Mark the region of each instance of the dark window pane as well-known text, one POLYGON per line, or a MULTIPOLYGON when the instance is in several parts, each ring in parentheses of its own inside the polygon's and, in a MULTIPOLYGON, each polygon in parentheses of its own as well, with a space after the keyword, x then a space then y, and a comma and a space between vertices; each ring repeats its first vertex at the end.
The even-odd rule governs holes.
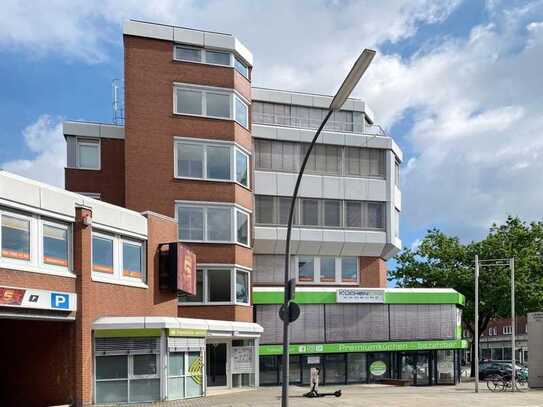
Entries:
POLYGON ((215 179, 230 180, 230 147, 216 146, 207 146, 207 178, 215 179))
POLYGON ((146 354, 142 355, 133 355, 133 375, 137 376, 140 375, 157 375, 157 356, 154 354, 146 354))
POLYGON ((323 200, 324 208, 324 225, 327 226, 337 227, 341 225, 341 201, 337 200, 323 200))
POLYGON ((235 58, 235 69, 241 74, 248 79, 249 77, 249 70, 247 66, 237 58, 235 58))
POLYGON ((96 379, 99 380, 105 379, 128 378, 128 370, 127 368, 128 364, 127 360, 127 356, 120 355, 122 356, 96 356, 96 379))
POLYGON ((320 282, 334 282, 336 278, 335 257, 330 257, 326 256, 320 258, 320 282))
POLYGON ((262 196, 260 195, 255 197, 256 209, 256 224, 274 224, 274 197, 270 196, 262 196))
POLYGON ((237 150, 236 151, 236 181, 240 183, 245 186, 248 186, 248 159, 247 155, 237 150))
POLYGON ((189 295, 180 295, 179 298, 181 302, 203 302, 204 300, 203 295, 204 291, 203 280, 203 271, 201 270, 197 270, 196 275, 197 282, 196 285, 196 295, 193 296, 189 295))
POLYGON ((176 47, 176 59, 194 62, 201 62, 201 50, 199 49, 192 48, 176 47))
POLYGON ((368 228, 384 228, 384 207, 382 203, 367 202, 368 218, 368 228))
POLYGON ((211 207, 207 209, 207 235, 208 240, 213 241, 232 241, 231 230, 231 208, 215 207, 211 207))
POLYGON ((309 226, 319 226, 319 212, 318 214, 319 201, 316 199, 302 199, 302 224, 309 226))
POLYGON ((208 280, 208 284, 209 302, 231 302, 231 289, 230 270, 208 270, 207 273, 208 280))
POLYGON ((347 201, 346 204, 346 227, 361 228, 362 226, 362 219, 361 202, 347 201))
POLYGON ((237 220, 237 242, 242 244, 249 245, 248 238, 248 229, 249 217, 246 213, 239 211, 236 212, 237 220))
POLYGON ((303 282, 307 282, 314 281, 314 258, 307 256, 300 256, 298 259, 298 280, 303 282))
POLYGON ((242 303, 248 303, 248 294, 249 290, 248 283, 248 273, 237 270, 236 273, 236 301, 242 303))

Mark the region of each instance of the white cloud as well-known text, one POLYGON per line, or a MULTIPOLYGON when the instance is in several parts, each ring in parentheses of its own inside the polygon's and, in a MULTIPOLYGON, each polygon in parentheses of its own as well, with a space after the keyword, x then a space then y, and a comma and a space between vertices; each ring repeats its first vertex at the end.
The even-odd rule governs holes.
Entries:
POLYGON ((48 115, 41 115, 34 123, 26 127, 22 133, 25 144, 32 154, 33 158, 9 161, 1 164, 0 168, 17 174, 53 185, 64 187, 64 168, 66 164, 66 147, 62 132, 62 124, 60 118, 53 118, 48 115))

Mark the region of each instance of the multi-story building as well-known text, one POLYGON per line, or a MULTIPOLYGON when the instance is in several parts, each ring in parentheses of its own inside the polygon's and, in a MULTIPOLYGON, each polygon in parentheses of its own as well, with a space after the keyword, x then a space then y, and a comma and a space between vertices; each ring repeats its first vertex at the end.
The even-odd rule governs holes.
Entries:
MULTIPOLYGON (((512 349, 511 338, 513 329, 511 318, 501 318, 490 321, 486 330, 482 334, 480 340, 480 347, 481 359, 490 360, 512 360, 512 349)), ((517 362, 523 364, 528 364, 528 325, 526 315, 516 317, 515 343, 516 345, 516 352, 515 357, 517 362)))
MULTIPOLYGON (((1 179, 0 211, 7 208, 1 234, 0 283, 10 289, 54 290, 73 295, 78 305, 59 317, 71 317, 76 327, 57 334, 53 326, 43 335, 58 340, 44 360, 44 372, 60 381, 54 359, 64 343, 72 344, 75 354, 66 353, 60 361, 69 380, 57 393, 79 404, 185 398, 208 394, 212 388, 252 387, 278 383, 280 327, 277 311, 282 295, 282 268, 287 211, 297 171, 306 148, 331 100, 328 96, 251 87, 253 59, 251 52, 232 35, 133 21, 124 26, 124 125, 68 121, 63 124, 67 148, 66 193, 19 179, 15 185, 11 175, 1 179), (22 229, 9 219, 20 216, 36 225, 31 239, 40 239, 42 217, 62 220, 70 255, 60 274, 41 257, 42 243, 32 243, 30 257, 12 262, 11 235, 22 229), (158 282, 159 244, 178 240, 191 249, 197 257, 196 294, 175 296, 161 291, 158 282), (146 271, 138 271, 136 258, 145 259, 146 271), (165 223, 160 228, 152 228, 152 221, 165 223)), ((399 220, 401 205, 398 170, 403 155, 393 139, 381 130, 365 101, 350 99, 333 115, 311 156, 302 184, 293 233, 291 271, 298 284, 296 299, 303 309, 299 320, 292 324, 291 382, 306 383, 308 366, 321 365, 324 383, 372 382, 401 378, 413 384, 456 383, 458 371, 458 349, 465 347, 459 326, 463 296, 448 289, 414 290, 387 289, 386 261, 400 249, 399 220)), ((14 378, 0 383, 12 383, 32 362, 25 358, 8 363, 14 378)), ((58 317, 56 309, 42 315, 32 312, 32 319, 58 317)), ((6 329, 18 328, 21 311, 14 322, 1 322, 6 329)), ((13 311, 2 307, 0 302, 0 317, 13 311)), ((43 391, 54 404, 59 397, 50 397, 47 389, 43 391)), ((19 350, 31 345, 21 340, 19 350)), ((28 333, 34 327, 25 320, 28 333)))

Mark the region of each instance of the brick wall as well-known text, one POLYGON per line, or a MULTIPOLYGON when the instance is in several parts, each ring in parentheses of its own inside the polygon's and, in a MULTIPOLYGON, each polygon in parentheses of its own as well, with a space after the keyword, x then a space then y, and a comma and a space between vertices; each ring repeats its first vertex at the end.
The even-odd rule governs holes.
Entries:
POLYGON ((69 168, 65 168, 65 188, 70 191, 77 192, 92 192, 101 194, 101 199, 106 202, 121 206, 125 206, 125 197, 124 174, 125 170, 124 161, 124 140, 114 139, 101 139, 101 169, 96 171, 92 170, 84 170, 69 168))
POLYGON ((378 257, 359 257, 360 275, 360 281, 362 287, 373 288, 387 288, 387 274, 386 263, 382 258, 378 257))

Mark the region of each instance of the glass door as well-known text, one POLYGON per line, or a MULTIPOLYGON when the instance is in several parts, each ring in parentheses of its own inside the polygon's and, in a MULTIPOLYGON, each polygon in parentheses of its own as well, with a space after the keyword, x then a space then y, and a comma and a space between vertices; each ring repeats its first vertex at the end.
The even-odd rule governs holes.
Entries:
POLYGON ((415 384, 416 378, 416 355, 408 354, 402 354, 400 358, 400 362, 401 372, 400 378, 407 381, 410 384, 415 384))
POLYGON ((431 373, 431 366, 432 366, 430 353, 425 352, 423 353, 408 352, 400 354, 400 378, 407 381, 410 385, 430 385, 432 376, 431 373))
POLYGON ((430 360, 429 354, 425 353, 418 353, 416 356, 416 385, 430 385, 431 374, 430 373, 430 360))
POLYGON ((227 343, 218 343, 214 344, 206 344, 206 365, 207 385, 208 387, 223 386, 227 386, 227 343))

